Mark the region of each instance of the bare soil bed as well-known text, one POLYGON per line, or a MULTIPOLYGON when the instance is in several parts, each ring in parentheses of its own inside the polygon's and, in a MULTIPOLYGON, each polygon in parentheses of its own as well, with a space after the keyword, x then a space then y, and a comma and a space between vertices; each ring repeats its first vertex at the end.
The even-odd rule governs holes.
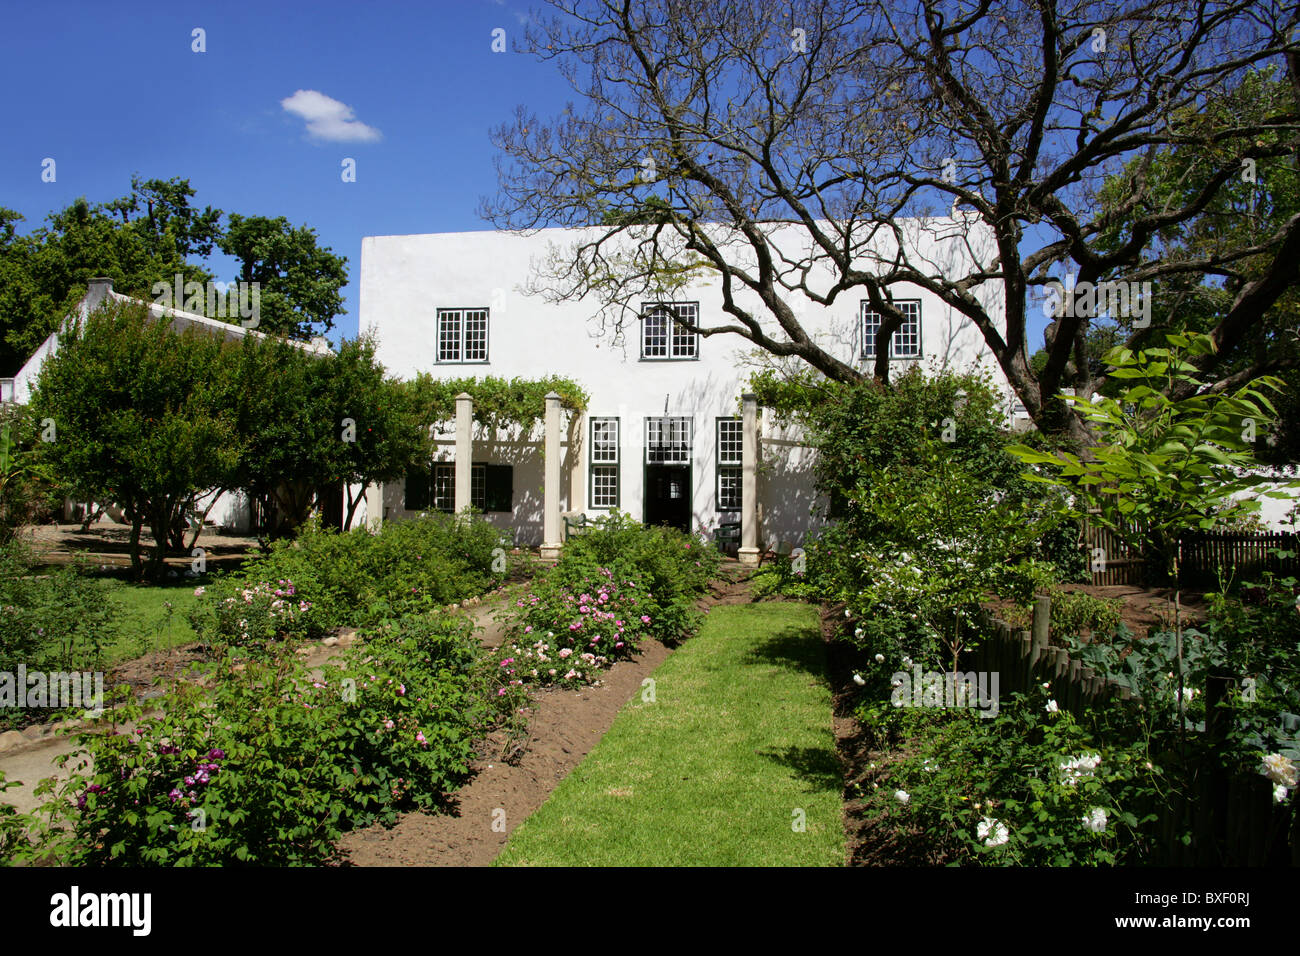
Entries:
MULTIPOLYGON (((1114 585, 1067 584, 1059 586, 1061 591, 1086 593, 1094 597, 1122 601, 1121 618, 1135 639, 1144 639, 1153 631, 1159 631, 1172 624, 1174 590, 1169 588, 1154 589, 1130 585, 1114 585)), ((1203 619, 1207 606, 1204 592, 1183 589, 1179 594, 1181 613, 1185 623, 1203 619)), ((986 602, 990 609, 1010 609, 1014 603, 1004 597, 986 602)))

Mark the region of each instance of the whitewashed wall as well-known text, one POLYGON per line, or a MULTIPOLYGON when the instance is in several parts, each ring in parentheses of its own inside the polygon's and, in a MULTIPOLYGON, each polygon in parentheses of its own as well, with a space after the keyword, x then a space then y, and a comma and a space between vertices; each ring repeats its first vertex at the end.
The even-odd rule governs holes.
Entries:
MULTIPOLYGON (((693 528, 708 532, 730 516, 716 510, 715 419, 740 415, 739 399, 753 366, 751 343, 733 334, 700 338, 698 360, 641 361, 639 322, 629 322, 621 343, 604 331, 595 301, 551 303, 523 291, 552 247, 568 248, 583 232, 557 229, 522 235, 491 231, 426 235, 366 237, 361 248, 360 326, 377 332, 378 356, 390 373, 407 379, 422 371, 441 377, 487 376, 534 378, 554 374, 571 377, 591 393, 588 416, 620 418, 622 509, 640 520, 643 508, 644 421, 647 416, 690 416, 695 424, 691 495, 693 528), (436 327, 438 308, 489 308, 488 362, 484 364, 437 364, 436 327)), ((771 444, 763 450, 765 467, 759 478, 763 543, 799 539, 810 524, 811 476, 808 453, 792 446, 771 444)), ((977 330, 929 294, 918 289, 908 297, 922 300, 922 365, 965 370, 982 361, 1005 389, 1005 382, 977 330)), ((853 294, 826 308, 804 300, 801 312, 806 329, 842 360, 869 372, 871 360, 862 359, 860 305, 865 295, 853 294)), ((912 230, 917 244, 940 268, 966 273, 972 247, 992 257, 986 232, 966 236, 962 221, 938 220, 912 230)), ((541 460, 515 467, 516 520, 520 543, 540 543, 541 460)), ((699 282, 673 295, 675 301, 698 301, 704 326, 732 321, 722 312, 720 285, 717 279, 699 282)), ((401 482, 384 488, 383 505, 389 517, 401 517, 401 482)), ((586 507, 587 475, 583 464, 580 501, 564 500, 562 508, 602 513, 586 507)), ((1001 301, 993 287, 980 290, 994 315, 1001 317, 1001 301)), ((799 231, 789 229, 774 234, 795 249, 799 231)), ((830 275, 813 275, 812 283, 829 285, 830 275)), ((764 314, 754 297, 745 297, 758 315, 764 314)), ((494 461, 476 449, 474 461, 494 461)), ((910 362, 895 361, 900 373, 910 362)))

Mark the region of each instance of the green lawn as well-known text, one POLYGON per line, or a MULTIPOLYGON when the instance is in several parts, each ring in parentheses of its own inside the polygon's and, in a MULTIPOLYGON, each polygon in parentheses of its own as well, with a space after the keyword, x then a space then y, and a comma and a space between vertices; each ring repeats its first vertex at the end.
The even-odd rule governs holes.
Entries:
POLYGON ((120 638, 103 646, 106 662, 110 664, 140 656, 155 649, 165 649, 194 641, 195 636, 186 619, 186 614, 198 600, 193 593, 197 584, 193 579, 164 585, 153 585, 113 582, 109 594, 122 610, 122 629, 120 638), (169 617, 166 602, 172 605, 169 617))
POLYGON ((825 655, 814 608, 794 602, 714 607, 701 631, 653 673, 655 702, 645 702, 641 693, 626 705, 603 740, 514 833, 495 863, 502 865, 773 866, 843 865, 842 780, 832 732, 831 696, 825 675, 825 655))

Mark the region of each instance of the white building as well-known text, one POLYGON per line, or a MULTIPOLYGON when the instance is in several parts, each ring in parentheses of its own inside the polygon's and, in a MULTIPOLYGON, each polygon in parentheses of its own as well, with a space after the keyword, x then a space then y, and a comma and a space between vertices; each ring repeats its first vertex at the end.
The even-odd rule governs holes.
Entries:
MULTIPOLYGON (((757 411, 749 434, 742 416, 743 385, 754 368, 754 344, 734 333, 702 337, 683 332, 672 319, 685 314, 704 327, 725 323, 719 278, 701 279, 674 293, 671 302, 642 301, 618 338, 601 320, 599 303, 587 300, 555 302, 524 291, 554 248, 562 250, 597 230, 549 229, 527 234, 491 231, 364 238, 361 248, 360 327, 377 332, 379 359, 390 373, 407 379, 422 371, 441 378, 566 376, 591 393, 585 414, 568 414, 559 428, 559 472, 553 508, 595 518, 616 508, 639 520, 709 533, 721 523, 750 519, 746 549, 799 541, 815 521, 811 454, 793 438, 777 432, 757 411), (746 457, 756 465, 746 477, 746 457)), ((524 545, 556 545, 563 530, 557 518, 544 521, 546 476, 538 436, 473 436, 470 501, 524 545)), ((966 370, 981 362, 1006 385, 977 328, 919 287, 910 297, 895 286, 892 293, 914 317, 894 337, 895 368, 915 363, 966 370)), ((874 359, 873 321, 864 293, 854 293, 825 308, 801 297, 795 306, 808 333, 838 358, 869 373, 874 359)), ((369 489, 366 514, 373 525, 431 508, 456 509, 455 429, 440 434, 443 445, 431 475, 369 489)), ((974 255, 994 258, 990 233, 960 217, 904 222, 913 250, 949 274, 967 275, 974 255)), ((776 226, 771 235, 783 252, 809 242, 798 227, 776 226)), ((1000 288, 991 282, 975 292, 999 321, 1003 313, 1000 288)), ((809 284, 830 286, 831 275, 813 272, 809 284)), ((755 296, 742 301, 765 317, 755 296)))
MULTIPOLYGON (((132 298, 114 291, 110 278, 91 278, 85 295, 57 331, 50 334, 12 379, 4 380, 0 390, 0 400, 25 404, 29 401, 45 361, 58 351, 60 337, 75 319, 84 323, 87 317, 105 302, 133 303, 148 306, 148 321, 166 321, 179 333, 192 326, 209 334, 232 340, 264 334, 251 328, 156 303, 132 298)), ((248 496, 240 492, 213 491, 199 501, 200 508, 211 505, 207 521, 220 527, 240 532, 250 530, 253 506, 248 496)), ((319 338, 308 343, 289 340, 295 345, 315 355, 326 356, 333 354, 326 340, 319 338)), ((114 521, 125 522, 120 509, 110 503, 104 510, 114 521)), ((74 502, 65 501, 65 519, 70 519, 74 502)))

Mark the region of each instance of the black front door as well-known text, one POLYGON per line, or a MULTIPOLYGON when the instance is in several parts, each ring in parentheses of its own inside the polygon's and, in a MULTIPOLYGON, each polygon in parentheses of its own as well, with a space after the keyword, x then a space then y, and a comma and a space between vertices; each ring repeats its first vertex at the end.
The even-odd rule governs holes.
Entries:
POLYGON ((690 504, 690 466, 678 465, 650 464, 646 468, 644 523, 648 525, 668 525, 689 532, 691 511, 690 504))

